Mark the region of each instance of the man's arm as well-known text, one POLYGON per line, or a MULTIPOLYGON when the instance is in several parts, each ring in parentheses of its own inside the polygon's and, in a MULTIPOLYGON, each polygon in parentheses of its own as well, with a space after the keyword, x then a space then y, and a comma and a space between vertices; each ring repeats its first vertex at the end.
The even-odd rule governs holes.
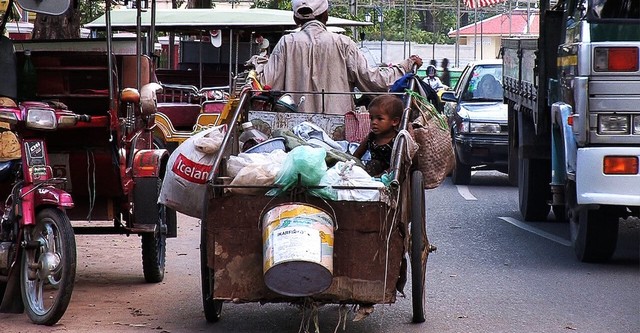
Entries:
POLYGON ((285 76, 283 72, 285 68, 286 54, 286 47, 283 37, 275 46, 267 62, 264 66, 261 73, 258 73, 258 79, 263 86, 268 85, 273 89, 280 90, 284 89, 285 83, 285 76))
POLYGON ((377 91, 381 92, 386 91, 401 77, 406 73, 412 70, 413 65, 422 66, 422 59, 417 56, 412 56, 396 65, 388 67, 370 67, 366 59, 355 43, 352 43, 348 49, 347 58, 347 67, 350 72, 350 81, 362 91, 377 91))

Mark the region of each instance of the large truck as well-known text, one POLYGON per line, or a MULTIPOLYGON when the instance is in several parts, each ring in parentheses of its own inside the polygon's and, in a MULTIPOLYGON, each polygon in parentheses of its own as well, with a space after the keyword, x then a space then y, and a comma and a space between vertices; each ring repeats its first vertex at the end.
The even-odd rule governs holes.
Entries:
POLYGON ((508 107, 509 133, 509 178, 519 186, 519 210, 526 221, 542 221, 547 219, 551 209, 557 221, 569 220, 571 239, 578 259, 587 263, 610 260, 616 248, 620 218, 638 217, 640 212, 640 79, 639 60, 640 38, 640 0, 541 0, 539 10, 540 37, 536 39, 516 39, 506 38, 502 40, 504 97, 508 107))

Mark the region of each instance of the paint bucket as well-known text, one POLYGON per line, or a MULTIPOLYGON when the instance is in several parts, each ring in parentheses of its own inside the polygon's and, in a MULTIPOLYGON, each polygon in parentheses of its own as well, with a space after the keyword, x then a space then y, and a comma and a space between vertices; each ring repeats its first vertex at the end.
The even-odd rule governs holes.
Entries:
POLYGON ((308 204, 295 202, 277 205, 265 212, 262 219, 263 255, 263 264, 264 280, 267 287, 273 291, 282 295, 295 297, 308 296, 323 292, 331 285, 333 273, 333 258, 334 222, 330 215, 320 208, 308 204))

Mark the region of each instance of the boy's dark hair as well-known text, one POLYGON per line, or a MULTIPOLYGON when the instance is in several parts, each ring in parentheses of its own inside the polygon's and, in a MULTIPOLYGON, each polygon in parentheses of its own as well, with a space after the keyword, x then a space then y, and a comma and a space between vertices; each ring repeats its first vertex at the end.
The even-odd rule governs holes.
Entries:
POLYGON ((401 118, 403 114, 404 107, 401 99, 396 96, 392 95, 380 95, 373 99, 369 105, 368 110, 375 107, 385 111, 391 118, 401 118))

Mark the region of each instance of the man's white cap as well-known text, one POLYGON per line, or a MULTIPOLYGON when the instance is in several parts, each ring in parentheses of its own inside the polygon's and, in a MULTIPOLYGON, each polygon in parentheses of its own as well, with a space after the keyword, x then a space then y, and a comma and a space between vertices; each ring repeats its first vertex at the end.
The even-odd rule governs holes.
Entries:
POLYGON ((300 19, 312 19, 323 13, 328 10, 328 0, 293 0, 292 4, 294 16, 300 19))

